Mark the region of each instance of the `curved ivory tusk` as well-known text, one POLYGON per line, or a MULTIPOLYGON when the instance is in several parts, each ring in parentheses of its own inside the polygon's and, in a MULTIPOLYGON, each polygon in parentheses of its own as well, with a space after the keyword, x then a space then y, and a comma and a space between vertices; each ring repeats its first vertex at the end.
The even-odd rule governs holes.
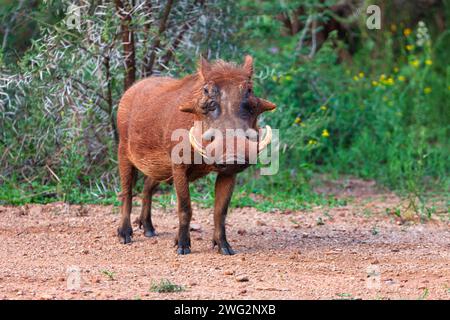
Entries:
POLYGON ((264 150, 271 142, 272 140, 272 130, 270 126, 268 125, 266 125, 266 134, 263 140, 259 142, 258 154, 264 150))
MULTIPOLYGON (((206 151, 203 147, 201 143, 199 143, 195 137, 194 132, 194 127, 192 127, 189 131, 189 140, 191 145, 194 149, 196 151, 201 155, 206 158, 209 158, 206 151)), ((265 136, 258 144, 258 154, 260 153, 271 143, 272 139, 272 130, 270 126, 266 125, 266 132, 265 136)))
POLYGON ((196 151, 202 155, 202 156, 206 157, 206 152, 201 145, 197 140, 194 135, 193 130, 194 132, 194 127, 192 127, 189 132, 189 140, 191 145, 194 149, 196 151))

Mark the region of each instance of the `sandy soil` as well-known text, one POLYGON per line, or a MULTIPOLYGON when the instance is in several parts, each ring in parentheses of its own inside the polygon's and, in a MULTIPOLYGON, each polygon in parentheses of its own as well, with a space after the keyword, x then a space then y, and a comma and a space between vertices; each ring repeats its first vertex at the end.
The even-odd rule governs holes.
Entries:
MULTIPOLYGON (((153 238, 145 238, 135 224, 134 242, 130 245, 121 245, 115 236, 119 218, 118 209, 110 206, 81 206, 59 203, 18 207, 0 206, 0 298, 5 299, 280 299, 450 299, 450 225, 447 212, 427 222, 405 221, 387 213, 385 209, 398 205, 399 199, 388 193, 373 192, 373 185, 349 181, 341 190, 343 195, 355 198, 347 206, 331 208, 314 207, 311 211, 262 213, 252 208, 232 209, 228 219, 228 239, 238 253, 234 256, 221 256, 211 249, 212 225, 212 211, 205 209, 195 209, 191 235, 193 244, 191 255, 177 257, 173 243, 178 220, 174 210, 152 210, 158 236, 153 238), (183 292, 159 293, 149 291, 153 282, 159 282, 162 278, 185 287, 183 292)), ((132 219, 139 214, 140 206, 135 206, 132 219)))

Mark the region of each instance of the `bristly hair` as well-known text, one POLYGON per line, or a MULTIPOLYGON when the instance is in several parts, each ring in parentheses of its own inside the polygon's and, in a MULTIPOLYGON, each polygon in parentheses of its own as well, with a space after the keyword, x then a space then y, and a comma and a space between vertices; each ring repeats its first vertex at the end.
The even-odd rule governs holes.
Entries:
POLYGON ((225 82, 233 82, 240 83, 249 79, 248 75, 244 69, 239 65, 233 62, 227 62, 220 59, 210 64, 210 69, 207 76, 208 80, 218 83, 225 82))

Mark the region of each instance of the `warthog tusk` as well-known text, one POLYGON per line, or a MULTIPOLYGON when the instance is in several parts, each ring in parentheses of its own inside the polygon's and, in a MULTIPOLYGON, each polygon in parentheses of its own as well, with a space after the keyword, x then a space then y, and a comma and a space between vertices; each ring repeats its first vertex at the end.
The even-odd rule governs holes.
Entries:
POLYGON ((270 126, 266 125, 266 134, 263 140, 259 142, 258 150, 258 154, 264 150, 271 142, 272 138, 272 130, 270 126))
POLYGON ((190 143, 194 149, 204 157, 208 157, 206 155, 206 152, 201 145, 197 140, 194 135, 193 130, 194 132, 194 127, 192 127, 189 132, 189 139, 190 143))
MULTIPOLYGON (((201 155, 206 158, 209 158, 205 150, 202 145, 202 144, 199 143, 195 137, 194 132, 194 127, 192 127, 189 132, 189 139, 190 143, 194 149, 196 151, 201 155)), ((258 143, 258 154, 260 153, 271 143, 272 139, 272 130, 270 126, 266 125, 266 134, 264 138, 258 143)))

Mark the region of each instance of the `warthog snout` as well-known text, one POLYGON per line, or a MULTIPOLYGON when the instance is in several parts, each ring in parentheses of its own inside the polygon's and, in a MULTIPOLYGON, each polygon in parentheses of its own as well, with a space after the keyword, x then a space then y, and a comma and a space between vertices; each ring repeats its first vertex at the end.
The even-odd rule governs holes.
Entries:
POLYGON ((215 164, 219 168, 223 168, 227 165, 236 164, 252 164, 256 163, 258 154, 266 148, 270 143, 272 139, 272 131, 270 126, 266 126, 265 133, 261 128, 258 133, 255 129, 249 129, 245 131, 239 129, 235 130, 231 129, 226 129, 224 133, 222 130, 210 128, 203 134, 193 126, 189 132, 189 139, 191 144, 195 151, 202 155, 206 162, 215 164))

